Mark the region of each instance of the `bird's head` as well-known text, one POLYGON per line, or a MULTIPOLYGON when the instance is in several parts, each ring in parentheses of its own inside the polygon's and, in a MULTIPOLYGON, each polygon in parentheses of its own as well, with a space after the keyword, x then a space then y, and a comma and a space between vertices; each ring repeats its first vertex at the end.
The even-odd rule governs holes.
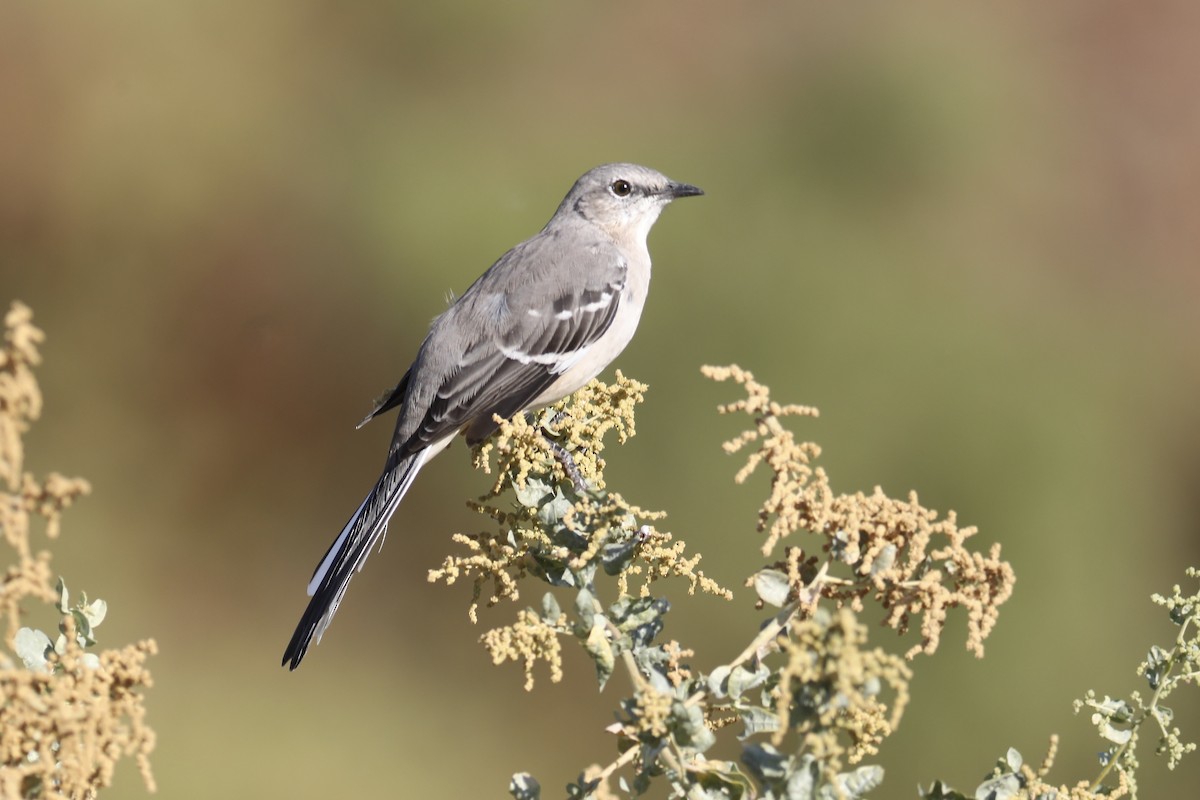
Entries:
POLYGON ((663 208, 676 198, 701 195, 703 191, 695 186, 674 181, 653 169, 629 163, 612 163, 596 167, 581 176, 564 199, 556 217, 569 213, 577 215, 602 228, 615 238, 644 242, 646 236, 663 208))

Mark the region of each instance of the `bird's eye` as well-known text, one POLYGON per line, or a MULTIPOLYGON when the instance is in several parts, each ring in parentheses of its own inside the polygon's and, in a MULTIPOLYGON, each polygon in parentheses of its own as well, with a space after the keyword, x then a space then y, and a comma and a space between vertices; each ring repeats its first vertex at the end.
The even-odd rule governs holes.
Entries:
POLYGON ((626 197, 630 195, 632 191, 632 187, 630 183, 623 179, 617 179, 610 185, 610 189, 617 197, 626 197))

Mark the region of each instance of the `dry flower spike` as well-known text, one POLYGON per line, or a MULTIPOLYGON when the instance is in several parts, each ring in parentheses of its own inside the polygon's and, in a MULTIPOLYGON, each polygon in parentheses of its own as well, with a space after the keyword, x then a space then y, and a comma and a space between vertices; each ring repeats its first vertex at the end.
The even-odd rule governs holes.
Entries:
MULTIPOLYGON (((475 451, 475 466, 496 476, 488 493, 469 505, 496 525, 476 534, 457 534, 452 538, 468 552, 445 557, 440 568, 429 571, 428 580, 450 584, 469 578, 474 586, 468 616, 476 622, 481 599, 490 607, 505 599, 519 600, 519 581, 531 575, 559 588, 586 589, 599 568, 616 578, 618 594, 649 598, 651 584, 663 578, 684 578, 690 590, 730 598, 731 594, 697 568, 701 556, 685 554, 686 545, 652 525, 666 515, 640 508, 604 488, 603 436, 613 431, 622 443, 634 434, 634 407, 642 401, 646 387, 618 372, 612 385, 593 381, 571 396, 532 416, 499 421, 499 431, 475 451), (573 469, 564 466, 562 452, 568 453, 573 469)), ((532 686, 531 668, 539 660, 550 664, 553 678, 558 674, 556 636, 573 633, 555 614, 521 611, 517 623, 493 629, 481 638, 497 663, 511 659, 525 664, 527 689, 532 686)), ((601 625, 584 632, 602 663, 610 656, 601 640, 611 633, 601 625)))
POLYGON ((849 572, 840 578, 823 568, 815 587, 806 581, 818 570, 795 548, 788 548, 783 560, 774 565, 789 576, 791 598, 805 598, 804 606, 810 608, 819 596, 861 611, 863 598, 871 596, 887 610, 885 624, 904 634, 915 616, 920 618, 921 642, 908 650, 907 657, 936 651, 949 609, 963 606, 968 612, 967 649, 982 657, 983 642, 995 624, 1000 606, 1010 597, 1015 579, 1011 566, 1000 558, 1000 547, 994 544, 985 555, 968 549, 965 542, 977 532, 974 527, 958 528, 953 511, 939 521, 937 513, 921 506, 914 492, 905 500, 892 499, 878 487, 871 493, 835 494, 823 469, 813 465, 821 449, 811 442, 799 442, 780 420, 787 416, 817 416, 816 408, 772 402, 768 387, 756 381, 751 373, 736 366, 703 368, 703 374, 716 381, 732 380, 744 387, 746 398, 720 406, 721 413, 745 413, 753 418, 753 427, 725 443, 724 449, 732 454, 756 444, 735 479, 743 483, 762 464, 772 471, 770 494, 759 510, 759 530, 768 534, 762 551, 767 555, 784 539, 801 530, 821 537, 820 549, 827 554, 826 568, 840 565, 849 572))
POLYGON ((34 551, 31 542, 33 520, 42 519, 47 539, 57 538, 62 510, 90 490, 86 481, 52 473, 42 482, 24 470, 23 434, 41 413, 41 395, 31 368, 41 361, 36 346, 44 339, 28 308, 16 302, 6 316, 3 346, 0 350, 0 500, 0 528, 15 557, 0 581, 0 611, 7 621, 6 643, 20 655, 25 667, 0 654, 0 797, 57 800, 95 797, 98 790, 111 785, 115 763, 123 756, 133 756, 149 790, 155 789, 148 759, 156 738, 146 722, 142 691, 152 683, 144 661, 156 651, 153 640, 94 654, 83 649, 90 641, 91 628, 103 618, 104 606, 98 600, 68 608, 65 587, 54 579, 49 551, 34 551), (21 627, 22 605, 31 600, 54 604, 62 615, 58 642, 52 645, 47 634, 21 627))

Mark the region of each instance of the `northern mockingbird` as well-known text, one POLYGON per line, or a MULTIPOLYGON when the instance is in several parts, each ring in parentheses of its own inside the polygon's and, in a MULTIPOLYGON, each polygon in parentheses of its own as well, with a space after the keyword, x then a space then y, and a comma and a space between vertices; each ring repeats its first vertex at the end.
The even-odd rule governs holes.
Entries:
POLYGON ((385 534, 389 520, 421 468, 461 432, 472 446, 496 430, 494 414, 504 418, 555 402, 589 382, 623 350, 635 332, 647 294, 651 268, 646 237, 663 208, 676 198, 704 194, 698 187, 673 181, 656 171, 635 164, 620 163, 597 166, 578 179, 543 230, 503 255, 434 321, 411 366, 392 391, 383 397, 358 427, 394 407, 400 411, 382 475, 320 561, 307 588, 310 601, 285 651, 282 663, 296 669, 315 635, 318 642, 336 611, 353 576, 385 534))

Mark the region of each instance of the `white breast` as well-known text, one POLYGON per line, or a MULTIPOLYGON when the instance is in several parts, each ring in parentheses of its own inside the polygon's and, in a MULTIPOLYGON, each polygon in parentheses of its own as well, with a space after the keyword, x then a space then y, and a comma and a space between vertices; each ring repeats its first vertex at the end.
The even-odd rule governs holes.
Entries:
POLYGON ((650 276, 650 262, 648 253, 644 251, 631 261, 626 284, 614 319, 603 335, 584 350, 574 364, 536 399, 534 407, 550 404, 582 387, 598 374, 621 353, 631 340, 636 330, 647 295, 650 276))

